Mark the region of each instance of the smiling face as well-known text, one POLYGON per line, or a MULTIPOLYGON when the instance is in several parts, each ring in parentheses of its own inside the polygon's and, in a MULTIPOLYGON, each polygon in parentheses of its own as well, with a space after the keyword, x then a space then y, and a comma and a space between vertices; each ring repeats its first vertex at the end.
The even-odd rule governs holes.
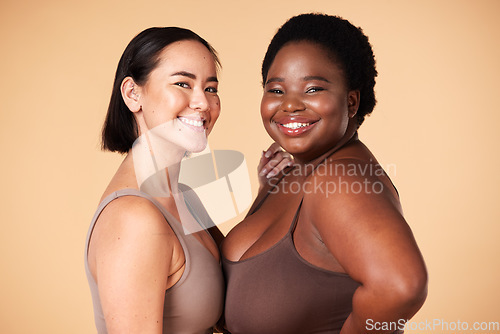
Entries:
POLYGON ((347 91, 343 70, 333 61, 324 48, 317 44, 305 41, 288 43, 278 52, 268 72, 261 104, 261 114, 265 128, 271 137, 296 158, 303 162, 311 161, 331 149, 345 137, 347 128, 350 122, 355 122, 354 118, 359 102, 359 91, 347 91))
POLYGON ((160 54, 160 60, 158 65, 151 73, 146 83, 140 87, 130 81, 128 94, 126 78, 123 91, 137 104, 128 107, 134 112, 139 126, 140 134, 148 132, 153 135, 176 145, 181 149, 193 152, 201 152, 207 145, 207 137, 219 115, 220 109, 220 102, 217 91, 218 84, 216 67, 214 57, 206 47, 197 41, 185 40, 168 45, 160 54))

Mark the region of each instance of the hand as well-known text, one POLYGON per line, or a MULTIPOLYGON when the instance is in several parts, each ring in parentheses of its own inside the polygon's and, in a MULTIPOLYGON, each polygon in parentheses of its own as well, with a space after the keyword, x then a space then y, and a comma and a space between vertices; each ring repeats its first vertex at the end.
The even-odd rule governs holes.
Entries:
POLYGON ((269 179, 277 175, 285 168, 293 165, 294 163, 292 156, 288 153, 282 150, 280 146, 275 142, 265 151, 263 151, 257 170, 258 170, 259 182, 261 188, 266 184, 269 179))

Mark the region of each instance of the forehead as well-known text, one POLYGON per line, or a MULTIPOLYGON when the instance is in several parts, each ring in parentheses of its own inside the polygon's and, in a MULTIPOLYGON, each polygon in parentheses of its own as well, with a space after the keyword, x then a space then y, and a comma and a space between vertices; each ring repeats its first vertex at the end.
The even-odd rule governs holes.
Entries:
POLYGON ((295 41, 286 44, 279 50, 269 70, 268 77, 272 72, 281 71, 297 71, 301 72, 308 71, 319 72, 315 74, 335 73, 343 75, 343 71, 334 57, 331 52, 321 45, 310 41, 295 41))
POLYGON ((165 47, 159 54, 159 62, 158 67, 171 68, 186 70, 206 72, 213 76, 216 71, 216 65, 214 56, 203 44, 197 41, 189 40, 185 40, 181 41, 175 42, 165 47))

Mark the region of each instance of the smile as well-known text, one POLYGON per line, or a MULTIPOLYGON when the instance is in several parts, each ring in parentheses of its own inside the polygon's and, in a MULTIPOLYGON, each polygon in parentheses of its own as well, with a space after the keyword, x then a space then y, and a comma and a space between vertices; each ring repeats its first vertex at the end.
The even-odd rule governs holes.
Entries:
POLYGON ((287 128, 290 129, 296 129, 304 127, 311 125, 311 123, 304 123, 292 122, 294 123, 281 124, 282 126, 287 128))
POLYGON ((206 129, 202 126, 204 125, 204 120, 202 119, 192 119, 184 117, 178 117, 178 118, 181 122, 181 123, 185 125, 193 130, 200 132, 202 132, 206 129))
POLYGON ((276 122, 276 124, 279 130, 285 135, 294 137, 297 136, 304 134, 313 128, 317 123, 317 121, 304 122, 304 121, 300 122, 296 122, 286 121, 285 122, 281 121, 282 122, 276 122))

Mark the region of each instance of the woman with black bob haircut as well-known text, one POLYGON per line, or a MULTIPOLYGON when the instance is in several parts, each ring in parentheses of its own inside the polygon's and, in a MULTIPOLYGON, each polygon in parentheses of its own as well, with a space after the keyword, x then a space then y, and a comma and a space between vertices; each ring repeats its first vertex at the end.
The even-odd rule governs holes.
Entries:
POLYGON ((157 56, 165 47, 175 42, 186 40, 197 41, 207 48, 214 60, 217 67, 220 68, 220 61, 215 50, 209 43, 199 36, 191 31, 186 29, 175 27, 167 27, 165 28, 151 28, 144 31, 137 35, 129 44, 121 56, 115 76, 111 97, 102 133, 102 148, 113 152, 126 153, 131 149, 134 142, 138 136, 138 129, 135 117, 129 110, 122 97, 121 88, 122 81, 127 77, 132 77, 137 85, 144 85, 153 69, 155 69, 161 59, 157 56))
POLYGON ((403 216, 398 194, 389 178, 368 148, 358 138, 357 130, 375 106, 374 84, 377 73, 371 45, 361 29, 341 17, 311 13, 292 17, 277 31, 268 48, 262 65, 263 91, 261 114, 265 130, 286 151, 294 156, 295 165, 269 180, 259 193, 246 218, 229 232, 222 245, 223 267, 226 279, 225 322, 230 333, 285 333, 289 334, 328 333, 386 333, 403 331, 404 323, 421 308, 427 296, 427 274, 425 264, 411 231, 403 216))
POLYGON ((217 72, 220 65, 214 49, 203 39, 192 31, 177 27, 148 28, 132 39, 120 59, 114 81, 111 99, 102 134, 103 149, 127 154, 104 192, 88 232, 85 257, 85 267, 93 301, 95 322, 98 333, 211 333, 222 312, 224 289, 224 282, 219 262, 218 243, 222 235, 203 213, 197 212, 203 208, 193 197, 187 196, 178 183, 179 163, 186 152, 197 152, 204 149, 209 134, 220 112, 220 103, 217 91, 217 72), (190 231, 186 226, 193 223, 201 227, 190 231), (156 169, 152 173, 148 167, 153 161, 156 169))

